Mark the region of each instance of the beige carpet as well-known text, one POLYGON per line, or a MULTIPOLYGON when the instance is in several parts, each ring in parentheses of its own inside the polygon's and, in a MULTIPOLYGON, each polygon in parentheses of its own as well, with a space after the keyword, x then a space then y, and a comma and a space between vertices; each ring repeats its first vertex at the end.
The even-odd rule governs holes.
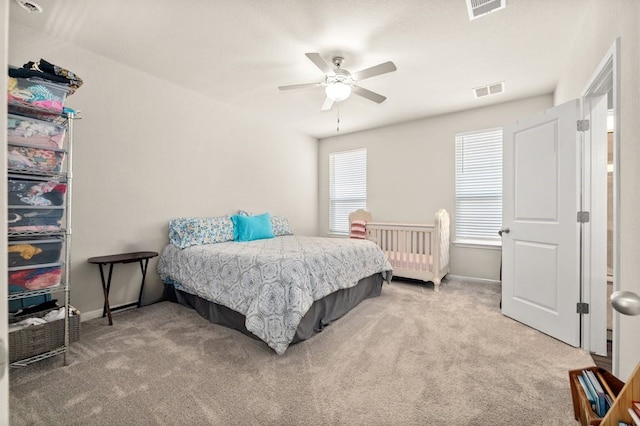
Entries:
POLYGON ((382 297, 367 300, 310 340, 290 347, 285 356, 278 356, 264 344, 238 332, 208 323, 193 311, 168 301, 115 315, 113 328, 103 318, 82 323, 81 340, 71 346, 70 365, 62 368, 61 356, 10 373, 10 416, 12 425, 254 425, 574 425, 567 370, 594 365, 589 355, 500 315, 500 288, 498 284, 446 281, 438 294, 430 285, 394 281, 391 285, 384 285, 382 297))

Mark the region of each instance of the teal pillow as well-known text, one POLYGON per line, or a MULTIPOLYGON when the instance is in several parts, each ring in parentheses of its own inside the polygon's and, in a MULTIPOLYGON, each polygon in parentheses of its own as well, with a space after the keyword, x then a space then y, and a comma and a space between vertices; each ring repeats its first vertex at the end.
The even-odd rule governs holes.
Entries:
MULTIPOLYGON (((287 218, 280 216, 271 216, 272 229, 275 236, 294 235, 293 231, 291 229, 287 218)), ((239 210, 237 215, 246 216, 253 216, 253 214, 245 210, 239 210)))
POLYGON ((234 241, 249 241, 261 239, 274 238, 274 235, 271 221, 271 217, 269 213, 266 213, 254 216, 232 215, 231 219, 234 225, 234 241))

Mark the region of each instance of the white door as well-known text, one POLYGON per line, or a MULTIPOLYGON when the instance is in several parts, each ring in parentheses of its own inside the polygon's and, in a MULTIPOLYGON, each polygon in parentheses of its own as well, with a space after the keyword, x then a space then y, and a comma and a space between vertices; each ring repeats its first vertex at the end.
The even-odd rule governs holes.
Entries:
POLYGON ((579 200, 579 167, 580 161, 579 140, 576 125, 579 115, 579 101, 575 100, 547 110, 541 114, 504 127, 503 170, 502 300, 503 314, 573 346, 580 346, 580 317, 576 309, 580 297, 579 226, 577 219, 579 200))

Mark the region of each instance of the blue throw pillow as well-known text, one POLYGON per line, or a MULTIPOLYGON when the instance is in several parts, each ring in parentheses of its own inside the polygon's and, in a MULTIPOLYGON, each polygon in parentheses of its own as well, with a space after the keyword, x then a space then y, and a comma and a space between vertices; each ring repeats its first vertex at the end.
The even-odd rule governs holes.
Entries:
POLYGON ((231 219, 234 225, 234 241, 249 241, 261 239, 274 238, 274 234, 272 228, 271 217, 269 213, 266 213, 254 216, 232 215, 231 219))
MULTIPOLYGON (((271 216, 272 229, 274 236, 295 235, 291 229, 287 218, 280 216, 271 216)), ((239 210, 237 215, 246 216, 253 216, 253 214, 245 210, 239 210)))

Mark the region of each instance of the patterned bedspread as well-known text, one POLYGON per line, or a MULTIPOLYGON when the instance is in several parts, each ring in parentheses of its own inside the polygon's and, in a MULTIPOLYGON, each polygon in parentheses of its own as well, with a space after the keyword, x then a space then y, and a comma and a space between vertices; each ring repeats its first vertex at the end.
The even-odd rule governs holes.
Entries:
POLYGON ((279 354, 283 354, 294 337, 299 323, 314 301, 338 290, 355 286, 360 279, 382 272, 384 278, 390 280, 392 267, 380 249, 372 242, 361 240, 299 236, 281 236, 276 238, 244 242, 229 242, 196 246, 180 249, 170 244, 164 250, 156 267, 164 283, 171 283, 180 289, 225 306, 245 315, 247 329, 264 341, 279 354))

